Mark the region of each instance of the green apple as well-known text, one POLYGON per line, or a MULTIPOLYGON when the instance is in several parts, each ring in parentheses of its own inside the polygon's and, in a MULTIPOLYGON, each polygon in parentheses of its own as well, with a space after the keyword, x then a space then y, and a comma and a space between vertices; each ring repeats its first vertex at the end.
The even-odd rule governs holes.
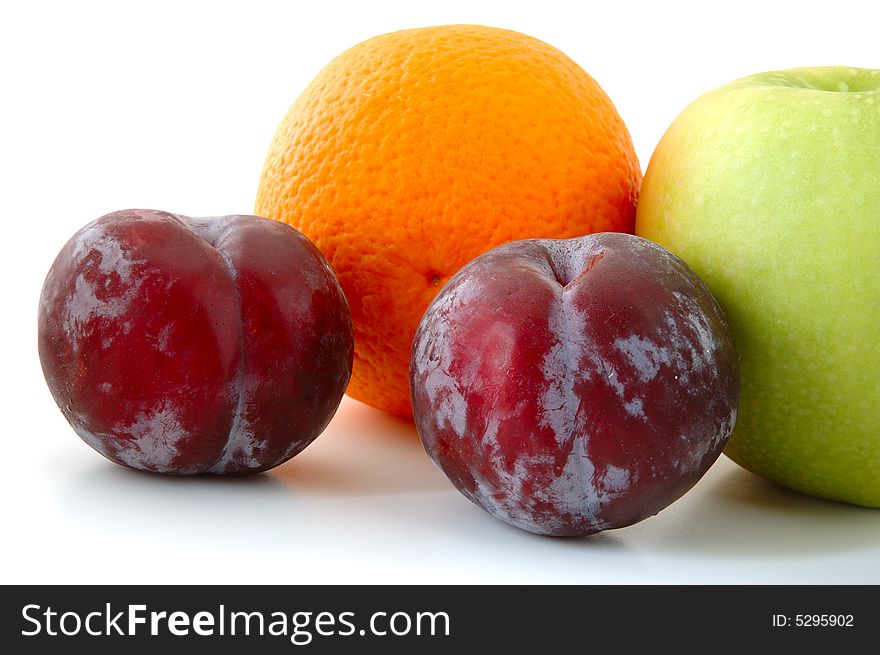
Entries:
POLYGON ((872 507, 880 507, 880 71, 839 67, 816 67, 764 73, 737 80, 699 98, 674 121, 654 152, 645 177, 637 213, 637 233, 663 245, 687 261, 713 291, 728 314, 741 364, 741 401, 736 429, 725 451, 738 464, 769 479, 808 494, 872 507))

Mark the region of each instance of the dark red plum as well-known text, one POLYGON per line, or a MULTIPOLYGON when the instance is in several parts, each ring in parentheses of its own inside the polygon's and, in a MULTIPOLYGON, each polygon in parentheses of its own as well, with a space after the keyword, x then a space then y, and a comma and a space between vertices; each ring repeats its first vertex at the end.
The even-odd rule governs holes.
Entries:
POLYGON ((706 286, 681 260, 654 243, 628 234, 601 233, 568 240, 531 240, 507 243, 477 258, 460 270, 439 293, 422 319, 413 344, 410 373, 412 401, 417 428, 429 456, 464 495, 493 516, 528 531, 548 535, 584 535, 632 524, 660 511, 691 488, 719 456, 735 425, 739 388, 737 358, 724 315, 706 286))
POLYGON ((154 210, 128 210, 105 215, 80 229, 60 251, 45 280, 39 305, 39 353, 46 381, 63 414, 84 441, 112 461, 133 468, 169 474, 238 474, 259 472, 278 465, 301 451, 323 431, 339 405, 352 371, 353 339, 349 307, 333 272, 317 248, 300 233, 283 223, 249 215, 196 219, 154 210))

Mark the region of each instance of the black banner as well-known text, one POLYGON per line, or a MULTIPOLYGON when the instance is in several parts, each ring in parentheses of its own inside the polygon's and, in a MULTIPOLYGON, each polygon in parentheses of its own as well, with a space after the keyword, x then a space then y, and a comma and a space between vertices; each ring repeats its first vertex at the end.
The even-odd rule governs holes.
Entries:
POLYGON ((565 646, 591 650, 601 646, 631 650, 638 644, 675 647, 677 652, 703 651, 719 644, 749 648, 806 645, 840 648, 879 642, 880 616, 874 587, 862 586, 474 586, 191 586, 21 586, 3 588, 2 616, 4 652, 59 652, 72 648, 88 648, 89 653, 117 653, 130 646, 158 647, 164 654, 217 646, 224 642, 259 653, 351 652, 381 648, 383 652, 437 653, 488 643, 494 652, 519 652, 565 646))

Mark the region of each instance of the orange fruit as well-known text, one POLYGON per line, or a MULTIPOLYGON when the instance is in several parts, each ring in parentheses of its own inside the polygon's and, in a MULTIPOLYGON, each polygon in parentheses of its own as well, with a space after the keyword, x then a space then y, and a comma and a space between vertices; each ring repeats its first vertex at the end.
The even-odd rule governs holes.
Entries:
POLYGON ((566 55, 541 41, 516 32, 482 26, 454 25, 401 31, 372 38, 349 49, 328 64, 298 98, 283 119, 271 145, 259 185, 255 213, 289 223, 309 237, 325 255, 338 276, 351 307, 355 336, 355 362, 348 395, 409 418, 408 365, 412 338, 425 309, 446 280, 472 258, 504 242, 526 238, 568 238, 598 231, 632 231, 641 172, 627 129, 606 94, 592 78, 566 55))

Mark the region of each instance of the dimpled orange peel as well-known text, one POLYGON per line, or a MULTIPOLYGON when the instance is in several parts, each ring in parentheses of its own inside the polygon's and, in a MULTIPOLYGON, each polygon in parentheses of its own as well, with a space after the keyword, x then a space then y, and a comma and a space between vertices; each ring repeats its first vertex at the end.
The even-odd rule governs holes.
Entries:
POLYGON ((378 36, 354 46, 328 64, 298 98, 281 122, 270 148, 259 185, 255 213, 286 222, 307 235, 329 260, 350 303, 355 335, 355 361, 348 394, 371 405, 411 418, 408 379, 409 350, 420 318, 442 285, 468 261, 497 245, 522 238, 568 238, 600 231, 632 232, 641 172, 627 129, 607 95, 582 68, 559 50, 521 33, 482 26, 456 25, 407 30, 378 36))

